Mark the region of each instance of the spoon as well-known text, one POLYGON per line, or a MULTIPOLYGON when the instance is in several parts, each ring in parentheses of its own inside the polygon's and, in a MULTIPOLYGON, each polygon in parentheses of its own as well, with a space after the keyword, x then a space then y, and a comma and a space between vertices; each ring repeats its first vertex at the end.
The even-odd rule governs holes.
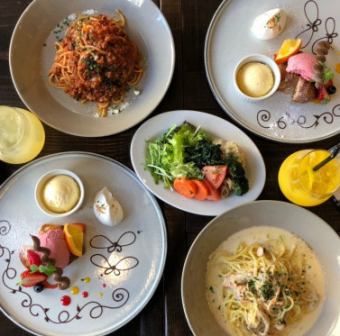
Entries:
POLYGON ((315 172, 325 165, 330 161, 336 157, 340 151, 340 143, 338 143, 338 144, 332 147, 328 150, 330 153, 330 155, 323 160, 315 166, 314 166, 312 170, 315 172))

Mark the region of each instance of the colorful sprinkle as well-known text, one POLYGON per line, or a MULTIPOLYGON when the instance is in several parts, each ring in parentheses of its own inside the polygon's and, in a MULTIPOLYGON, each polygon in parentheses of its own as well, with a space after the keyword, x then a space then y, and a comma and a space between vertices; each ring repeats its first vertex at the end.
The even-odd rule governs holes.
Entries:
POLYGON ((85 282, 83 283, 87 283, 91 282, 91 278, 89 277, 84 277, 86 278, 82 278, 81 281, 85 282))
POLYGON ((62 305, 64 306, 68 306, 71 302, 71 300, 70 296, 66 295, 64 295, 60 300, 62 305))
POLYGON ((90 295, 89 294, 87 291, 83 291, 82 294, 83 297, 86 298, 90 295))
POLYGON ((104 294, 103 292, 99 292, 97 293, 100 298, 103 298, 104 294))
POLYGON ((80 291, 78 287, 72 287, 70 291, 71 291, 71 294, 76 295, 80 292, 78 291, 80 291))
POLYGON ((336 67, 336 72, 339 73, 340 73, 340 63, 337 63, 335 67, 336 67))
POLYGON ((103 288, 106 288, 107 286, 104 282, 102 285, 103 288))

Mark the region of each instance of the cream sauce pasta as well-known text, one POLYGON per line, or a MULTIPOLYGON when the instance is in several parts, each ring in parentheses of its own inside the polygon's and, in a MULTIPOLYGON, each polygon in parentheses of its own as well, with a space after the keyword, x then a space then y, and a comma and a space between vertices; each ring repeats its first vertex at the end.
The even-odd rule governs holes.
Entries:
POLYGON ((237 232, 222 243, 210 256, 208 261, 206 283, 207 291, 206 295, 210 309, 218 322, 227 333, 233 336, 300 336, 310 329, 320 313, 324 296, 324 275, 318 259, 310 247, 302 240, 288 231, 271 227, 259 226, 237 232))

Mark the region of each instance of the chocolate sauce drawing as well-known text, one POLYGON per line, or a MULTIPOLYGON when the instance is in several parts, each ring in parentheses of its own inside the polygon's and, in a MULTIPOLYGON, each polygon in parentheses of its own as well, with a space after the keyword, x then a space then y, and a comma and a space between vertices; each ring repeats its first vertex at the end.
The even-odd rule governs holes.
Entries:
MULTIPOLYGON (((129 291, 127 289, 120 287, 113 290, 111 294, 113 305, 104 305, 97 301, 90 301, 82 305, 77 305, 75 311, 71 312, 66 310, 62 310, 56 313, 51 313, 51 309, 35 302, 30 293, 20 286, 12 285, 18 273, 16 269, 11 266, 13 256, 16 251, 12 250, 0 243, 0 259, 4 259, 5 265, 1 275, 1 282, 3 287, 7 289, 14 295, 21 295, 23 298, 21 302, 21 307, 26 308, 31 316, 36 317, 43 317, 46 322, 57 324, 67 324, 73 321, 78 320, 83 318, 85 313, 87 313, 88 317, 94 319, 100 318, 103 314, 105 310, 112 310, 121 308, 128 302, 130 295, 129 291)), ((11 225, 9 221, 5 220, 0 220, 0 236, 6 236, 11 230, 11 225)))
POLYGON ((323 123, 327 124, 331 124, 337 119, 335 118, 340 118, 340 104, 338 104, 333 107, 331 111, 323 112, 319 114, 313 114, 311 118, 307 118, 307 116, 303 115, 299 115, 294 117, 287 112, 276 120, 275 121, 270 111, 263 109, 257 112, 257 121, 260 127, 268 129, 273 127, 277 127, 282 130, 287 128, 288 125, 296 125, 301 128, 307 129, 316 128, 323 123))
MULTIPOLYGON (((95 266, 104 270, 103 275, 110 275, 112 272, 116 277, 120 276, 122 272, 131 270, 139 265, 139 261, 136 257, 132 256, 126 256, 113 263, 110 261, 110 257, 106 257, 106 256, 102 254, 97 253, 90 256, 90 262, 95 266)), ((103 249, 107 251, 110 255, 114 252, 121 253, 125 247, 129 246, 134 244, 137 238, 136 234, 132 231, 127 231, 122 234, 119 237, 116 241, 111 241, 107 236, 101 235, 96 235, 91 238, 90 242, 90 246, 94 249, 103 249)))
POLYGON ((297 34, 295 38, 303 38, 304 35, 307 35, 307 42, 303 42, 302 49, 308 46, 312 40, 315 33, 319 31, 319 27, 322 23, 322 21, 319 16, 319 7, 316 1, 312 0, 309 0, 305 3, 304 8, 304 13, 307 20, 306 28, 298 34, 297 34))
POLYGON ((106 249, 108 253, 111 253, 116 251, 118 252, 122 252, 123 247, 129 246, 134 244, 136 240, 136 235, 133 231, 128 231, 121 234, 117 241, 113 242, 107 237, 103 235, 96 235, 91 238, 90 242, 90 246, 95 249, 106 249))
POLYGON ((339 35, 337 34, 339 33, 335 32, 336 28, 336 22, 334 18, 332 17, 328 17, 325 22, 325 29, 326 33, 324 37, 319 38, 316 40, 314 42, 311 49, 312 49, 313 54, 316 54, 315 47, 316 46, 318 42, 323 41, 323 40, 328 42, 331 46, 333 44, 333 40, 339 35))

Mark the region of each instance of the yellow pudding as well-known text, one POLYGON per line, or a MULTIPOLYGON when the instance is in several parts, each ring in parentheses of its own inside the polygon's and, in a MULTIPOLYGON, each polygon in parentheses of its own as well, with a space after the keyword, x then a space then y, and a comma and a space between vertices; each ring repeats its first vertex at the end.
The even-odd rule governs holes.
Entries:
POLYGON ((242 92, 248 96, 253 97, 260 97, 264 96, 273 88, 274 84, 274 77, 273 73, 271 69, 268 65, 258 62, 250 62, 243 65, 239 70, 237 74, 237 84, 239 88, 242 92))
POLYGON ((42 199, 47 209, 56 213, 63 213, 71 210, 76 205, 79 200, 80 196, 80 190, 79 186, 75 180, 71 177, 66 175, 58 175, 48 180, 43 189, 42 194, 42 199))

